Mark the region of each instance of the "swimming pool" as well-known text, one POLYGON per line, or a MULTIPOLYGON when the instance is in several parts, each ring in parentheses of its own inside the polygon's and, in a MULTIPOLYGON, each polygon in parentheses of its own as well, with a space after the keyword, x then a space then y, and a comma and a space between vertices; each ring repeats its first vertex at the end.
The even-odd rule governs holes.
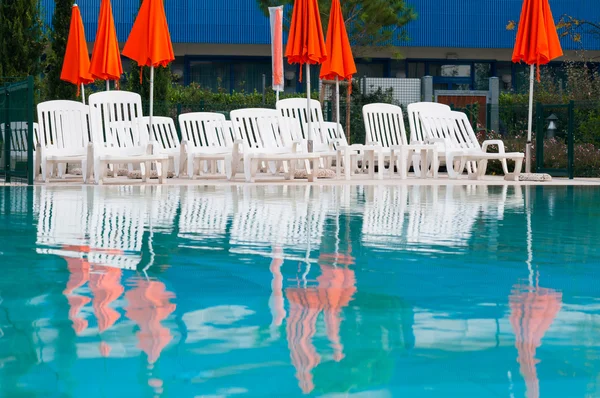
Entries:
POLYGON ((110 397, 279 396, 468 397, 600 397, 600 291, 595 272, 600 260, 600 188, 581 187, 389 186, 241 186, 219 187, 0 187, 0 396, 110 397))

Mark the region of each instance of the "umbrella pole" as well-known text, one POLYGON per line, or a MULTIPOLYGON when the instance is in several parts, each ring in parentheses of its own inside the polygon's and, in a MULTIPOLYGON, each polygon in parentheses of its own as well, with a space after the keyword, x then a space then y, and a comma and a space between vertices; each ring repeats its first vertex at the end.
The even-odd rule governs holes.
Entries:
POLYGON ((306 68, 307 102, 307 149, 309 153, 313 153, 313 133, 311 123, 312 114, 311 113, 311 96, 310 73, 310 65, 306 62, 306 68))
POLYGON ((530 67, 530 78, 529 97, 528 128, 528 132, 526 148, 526 173, 531 173, 531 156, 532 134, 532 130, 533 108, 533 101, 534 79, 534 67, 533 63, 530 67))
POLYGON ((340 77, 336 76, 336 139, 340 139, 340 107, 339 88, 339 78, 340 77))
POLYGON ((149 115, 149 128, 150 142, 154 142, 154 138, 152 121, 153 115, 153 102, 154 80, 154 66, 151 66, 150 73, 150 94, 149 115))
POLYGON ((110 91, 110 89, 109 80, 106 80, 106 91, 110 91))
POLYGON ((81 87, 81 93, 82 101, 83 105, 87 104, 85 102, 85 92, 84 85, 82 82, 81 87))

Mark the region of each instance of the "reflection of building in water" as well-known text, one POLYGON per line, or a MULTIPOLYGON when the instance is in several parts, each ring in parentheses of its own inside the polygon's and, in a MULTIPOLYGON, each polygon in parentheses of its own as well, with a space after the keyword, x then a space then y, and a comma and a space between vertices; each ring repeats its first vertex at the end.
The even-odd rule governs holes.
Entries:
POLYGON ((517 361, 520 365, 520 373, 525 379, 527 390, 527 398, 540 398, 539 383, 536 366, 540 362, 535 358, 537 348, 541 346, 541 341, 545 333, 550 327, 561 308, 562 294, 551 289, 522 286, 515 286, 509 300, 511 310, 510 321, 515 334, 515 344, 518 351, 517 361))

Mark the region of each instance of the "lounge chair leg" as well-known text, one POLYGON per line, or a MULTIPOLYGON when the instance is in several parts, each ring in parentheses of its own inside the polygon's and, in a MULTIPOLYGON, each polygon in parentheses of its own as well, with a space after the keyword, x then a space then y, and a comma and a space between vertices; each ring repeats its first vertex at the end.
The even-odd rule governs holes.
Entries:
POLYGON ((412 151, 408 151, 404 148, 402 148, 401 151, 399 159, 399 169, 400 179, 405 180, 403 179, 407 179, 408 167, 407 163, 409 163, 409 158, 411 155, 412 151))
POLYGON ((314 182, 317 174, 319 170, 320 159, 313 159, 312 162, 312 168, 311 173, 308 174, 308 182, 314 182))
POLYGON ((431 151, 431 155, 432 159, 431 164, 433 178, 436 179, 440 176, 438 175, 439 171, 439 159, 437 151, 437 149, 433 149, 429 151, 431 151))

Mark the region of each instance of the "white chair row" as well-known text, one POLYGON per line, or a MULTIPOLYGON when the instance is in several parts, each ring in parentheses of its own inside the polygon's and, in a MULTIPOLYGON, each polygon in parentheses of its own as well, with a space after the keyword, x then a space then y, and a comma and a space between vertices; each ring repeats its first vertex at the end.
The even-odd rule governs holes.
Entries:
POLYGON ((72 101, 48 101, 38 105, 38 117, 40 132, 40 160, 43 180, 48 182, 50 167, 55 164, 81 164, 84 183, 93 174, 96 183, 102 183, 107 171, 107 164, 140 164, 143 181, 148 177, 151 163, 155 163, 160 183, 164 182, 168 160, 168 155, 160 153, 155 149, 156 145, 149 142, 148 134, 141 131, 139 121, 142 116, 141 97, 135 93, 119 91, 91 94, 88 106, 72 101))
POLYGON ((180 144, 173 119, 164 117, 153 117, 150 133, 150 118, 142 116, 140 96, 136 93, 113 91, 92 94, 88 106, 73 101, 50 101, 38 105, 40 145, 40 162, 43 180, 47 181, 54 164, 81 163, 84 182, 93 174, 96 183, 102 183, 108 165, 121 164, 139 164, 142 178, 146 180, 153 162, 163 183, 170 161, 176 177, 184 167, 190 179, 209 170, 213 173, 220 172, 230 179, 243 170, 246 181, 252 182, 260 169, 274 174, 283 171, 287 179, 293 179, 297 168, 305 168, 308 179, 312 181, 321 167, 331 167, 333 158, 337 158, 338 171, 343 161, 346 169, 356 169, 357 161, 370 162, 371 173, 376 166, 383 170, 387 160, 390 171, 398 170, 402 179, 406 177, 411 164, 417 176, 437 176, 439 165, 445 163, 450 177, 457 178, 466 167, 471 178, 479 178, 485 175, 488 160, 500 159, 507 174, 507 159, 515 160, 515 177, 520 171, 524 154, 505 152, 502 141, 486 141, 481 147, 465 114, 451 111, 446 105, 431 103, 409 104, 410 144, 407 139, 401 107, 387 104, 370 104, 362 107, 367 139, 364 145, 349 145, 342 130, 334 123, 325 123, 319 102, 312 99, 309 113, 304 99, 285 99, 277 102, 277 110, 253 108, 232 111, 228 122, 221 113, 199 112, 179 115, 179 122, 182 138, 180 144), (308 153, 308 118, 312 121, 313 153, 308 153), (498 145, 499 153, 486 153, 489 145, 498 145))
POLYGON ((502 140, 489 140, 480 145, 468 118, 464 113, 452 111, 448 105, 426 102, 408 104, 408 114, 410 130, 410 144, 407 139, 402 109, 394 105, 380 103, 364 105, 363 110, 367 145, 377 145, 382 147, 380 162, 389 159, 390 169, 397 168, 402 178, 406 178, 411 163, 417 176, 426 177, 428 173, 437 178, 439 166, 445 163, 449 178, 458 178, 466 168, 471 179, 479 179, 485 176, 488 160, 500 160, 505 174, 516 181, 521 170, 524 154, 515 152, 507 153, 502 140), (506 160, 514 160, 515 168, 513 173, 509 173, 506 160), (486 152, 491 145, 498 145, 498 153, 486 152))

